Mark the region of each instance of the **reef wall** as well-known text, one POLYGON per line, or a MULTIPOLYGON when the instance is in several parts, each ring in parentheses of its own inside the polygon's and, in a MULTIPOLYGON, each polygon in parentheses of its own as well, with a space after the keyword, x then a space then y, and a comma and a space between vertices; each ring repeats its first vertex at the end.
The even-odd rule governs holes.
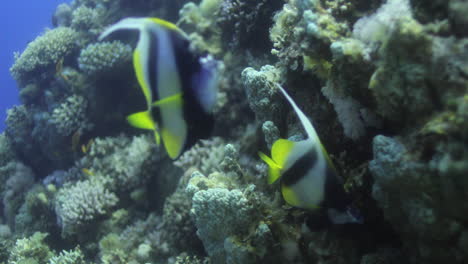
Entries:
POLYGON ((19 53, 10 70, 18 84, 22 104, 8 110, 7 129, 0 136, 0 263, 181 263, 355 263, 366 264, 389 263, 464 263, 468 257, 468 57, 468 2, 461 0, 435 1, 405 0, 204 0, 195 2, 160 0, 75 0, 69 4, 60 4, 52 18, 56 27, 46 30, 19 53), (215 130, 211 138, 200 141, 175 162, 168 158, 162 147, 157 147, 151 134, 130 127, 124 119, 144 104, 132 66, 133 35, 126 34, 103 41, 96 40, 105 28, 124 17, 158 17, 174 22, 188 34, 193 52, 211 55, 223 63, 215 112, 215 130), (305 134, 298 119, 277 88, 278 84, 285 88, 311 121, 363 219, 364 224, 342 225, 322 224, 321 215, 289 206, 284 201, 276 184, 267 184, 267 168, 257 155, 257 151, 267 152, 278 138, 303 139, 305 134))

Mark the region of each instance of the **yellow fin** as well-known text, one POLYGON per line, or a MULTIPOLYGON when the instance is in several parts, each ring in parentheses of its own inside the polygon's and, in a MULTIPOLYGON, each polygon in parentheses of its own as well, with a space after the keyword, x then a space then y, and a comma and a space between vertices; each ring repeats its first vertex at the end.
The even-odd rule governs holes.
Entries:
POLYGON ((177 93, 177 94, 170 96, 154 102, 152 104, 153 107, 157 107, 166 104, 176 104, 181 105, 182 103, 182 93, 177 93))
POLYGON ((128 116, 127 119, 130 125, 137 128, 151 130, 156 130, 156 124, 153 120, 149 111, 145 111, 143 112, 139 112, 128 116))
POLYGON ((272 152, 272 159, 281 167, 285 167, 287 160, 288 157, 292 150, 293 150, 295 142, 284 139, 277 139, 279 140, 275 141, 272 147, 271 154, 272 152))
POLYGON ((148 105, 151 103, 151 96, 150 87, 146 80, 147 80, 143 67, 142 59, 140 51, 136 49, 133 54, 133 61, 135 73, 138 81, 141 87, 146 101, 148 105))
POLYGON ((173 134, 169 131, 167 129, 163 128, 161 133, 163 140, 164 145, 167 152, 171 159, 174 159, 178 157, 180 153, 182 146, 182 140, 173 134))
POLYGON ((153 17, 154 18, 149 18, 151 21, 168 29, 180 32, 182 32, 176 25, 170 22, 159 18, 153 17))
POLYGON ((281 174, 281 167, 273 160, 265 154, 261 152, 258 152, 259 157, 269 166, 268 181, 269 184, 271 184, 275 182, 280 178, 281 174))
POLYGON ((293 189, 283 184, 282 184, 281 188, 281 192, 284 199, 289 205, 297 207, 301 207, 301 202, 296 194, 293 189))
POLYGON ((94 173, 88 169, 86 168, 84 168, 83 167, 82 172, 88 176, 94 176, 94 173))
POLYGON ((154 134, 155 140, 158 147, 160 144, 160 135, 159 134, 155 129, 154 134))

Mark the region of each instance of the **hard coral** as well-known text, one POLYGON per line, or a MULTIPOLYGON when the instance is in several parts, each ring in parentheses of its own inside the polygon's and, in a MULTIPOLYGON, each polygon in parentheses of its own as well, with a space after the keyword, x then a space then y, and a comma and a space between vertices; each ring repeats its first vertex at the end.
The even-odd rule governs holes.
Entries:
POLYGON ((17 56, 14 64, 10 69, 11 74, 22 86, 30 82, 30 78, 33 80, 44 73, 53 71, 55 69, 55 65, 58 61, 74 52, 78 47, 79 34, 73 29, 66 27, 60 27, 46 31, 43 35, 30 42, 25 50, 21 55, 17 56))
POLYGON ((62 228, 62 232, 65 236, 74 234, 89 223, 110 212, 110 210, 118 201, 117 196, 106 188, 103 176, 95 176, 97 177, 87 180, 79 181, 73 184, 66 185, 57 193, 55 209, 62 228))
POLYGON ((74 249, 68 251, 64 250, 59 253, 60 254, 49 259, 49 264, 85 264, 89 263, 85 261, 85 258, 83 254, 79 248, 74 249))
POLYGON ((48 263, 49 259, 53 256, 53 252, 52 252, 47 244, 45 244, 44 239, 49 235, 45 233, 36 232, 32 237, 26 238, 18 239, 15 245, 12 249, 8 261, 9 264, 36 263, 48 263))
POLYGON ((193 218, 198 229, 197 234, 204 244, 206 251, 213 261, 218 261, 223 262, 227 253, 223 242, 229 237, 239 235, 248 231, 248 228, 253 219, 253 209, 240 190, 234 190, 230 191, 226 189, 216 188, 205 190, 195 193, 192 200, 192 211, 193 218))
POLYGON ((102 42, 88 45, 85 49, 82 50, 78 59, 79 68, 88 75, 95 76, 106 74, 110 74, 115 72, 129 64, 132 57, 132 47, 119 41, 114 41, 112 42, 102 42))
POLYGON ((77 132, 82 134, 91 130, 93 126, 90 122, 87 117, 87 101, 83 96, 73 95, 68 97, 65 102, 58 107, 54 109, 50 118, 50 122, 55 126, 59 134, 63 136, 69 136, 77 132))

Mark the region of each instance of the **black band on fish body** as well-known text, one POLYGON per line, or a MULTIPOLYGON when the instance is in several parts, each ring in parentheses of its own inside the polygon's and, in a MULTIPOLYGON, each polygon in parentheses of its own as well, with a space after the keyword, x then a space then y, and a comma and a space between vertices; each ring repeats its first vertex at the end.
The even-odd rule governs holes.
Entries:
POLYGON ((292 186, 306 176, 309 171, 316 165, 317 161, 317 154, 315 150, 316 149, 312 149, 307 152, 301 157, 288 169, 282 174, 281 180, 282 184, 288 186, 292 186))
POLYGON ((174 33, 170 35, 173 42, 174 51, 177 66, 182 85, 182 93, 184 118, 188 126, 188 135, 183 149, 189 148, 193 145, 200 139, 209 138, 214 127, 214 118, 212 113, 207 113, 201 105, 200 101, 197 97, 196 89, 202 89, 205 87, 198 87, 198 83, 194 82, 194 75, 200 74, 202 70, 202 66, 200 62, 200 56, 193 53, 190 49, 190 44, 188 40, 182 37, 174 33))

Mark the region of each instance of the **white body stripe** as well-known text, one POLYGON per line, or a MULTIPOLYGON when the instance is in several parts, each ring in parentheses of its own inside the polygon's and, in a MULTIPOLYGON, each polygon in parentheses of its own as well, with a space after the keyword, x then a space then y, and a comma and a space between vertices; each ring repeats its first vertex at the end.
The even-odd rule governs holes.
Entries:
POLYGON ((150 53, 149 55, 150 45, 150 36, 146 30, 141 30, 139 40, 137 45, 136 50, 138 50, 140 54, 140 58, 141 62, 143 65, 142 69, 143 73, 144 82, 149 85, 148 90, 148 92, 147 90, 149 96, 146 98, 147 102, 148 110, 150 110, 153 96, 149 77, 150 76, 149 69, 148 64, 149 66, 150 53))
POLYGON ((298 181, 295 184, 288 186, 293 190, 297 197, 301 204, 297 207, 305 208, 309 208, 317 206, 324 200, 325 194, 326 168, 326 162, 322 155, 318 155, 316 164, 308 170, 308 172, 298 181))

